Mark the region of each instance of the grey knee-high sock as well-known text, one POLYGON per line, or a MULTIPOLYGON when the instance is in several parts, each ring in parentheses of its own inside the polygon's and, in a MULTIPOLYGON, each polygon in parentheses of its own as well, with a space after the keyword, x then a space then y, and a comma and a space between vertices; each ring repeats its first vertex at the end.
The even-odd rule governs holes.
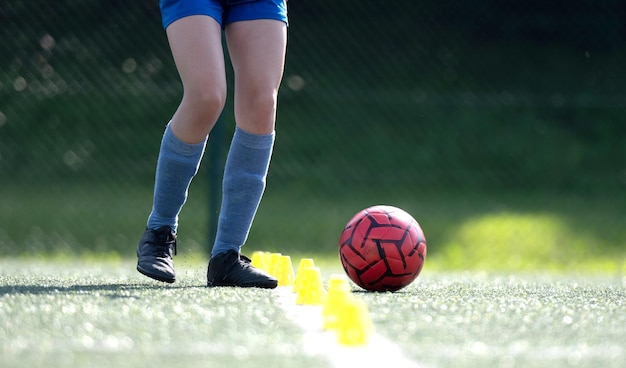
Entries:
POLYGON ((241 246, 245 243, 265 188, 266 179, 274 143, 275 133, 264 135, 258 135, 249 133, 237 128, 233 137, 230 149, 227 157, 223 181, 223 197, 215 243, 212 250, 212 256, 231 250, 239 251, 241 246))
POLYGON ((169 123, 163 137, 159 154, 156 171, 153 206, 147 225, 148 229, 157 229, 164 226, 169 226, 175 233, 178 225, 178 216, 187 198, 188 190, 190 184, 197 171, 206 146, 206 141, 196 144, 189 144, 179 140, 172 132, 169 123))

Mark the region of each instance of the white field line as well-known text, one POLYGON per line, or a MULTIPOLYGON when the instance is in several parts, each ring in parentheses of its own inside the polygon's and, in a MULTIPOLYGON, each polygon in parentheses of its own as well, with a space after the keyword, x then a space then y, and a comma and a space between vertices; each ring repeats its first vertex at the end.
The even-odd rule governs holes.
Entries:
POLYGON ((334 367, 342 368, 349 367, 383 367, 414 368, 423 367, 406 358, 397 346, 390 341, 375 333, 371 335, 368 344, 361 346, 345 346, 338 343, 336 333, 332 331, 323 330, 322 306, 308 306, 296 304, 296 293, 292 292, 291 287, 278 287, 277 292, 280 304, 288 318, 302 328, 304 344, 307 354, 328 357, 334 367))

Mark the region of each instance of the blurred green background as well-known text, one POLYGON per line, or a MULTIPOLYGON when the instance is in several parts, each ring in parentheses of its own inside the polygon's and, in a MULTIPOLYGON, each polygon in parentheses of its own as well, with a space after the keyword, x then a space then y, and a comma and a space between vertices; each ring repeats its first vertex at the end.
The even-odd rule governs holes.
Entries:
MULTIPOLYGON (((255 249, 334 256, 342 227, 358 210, 381 202, 404 208, 420 222, 426 234, 433 268, 532 270, 542 269, 626 272, 626 72, 626 3, 617 0, 525 1, 483 1, 479 3, 397 0, 291 0, 288 57, 279 99, 277 139, 266 193, 247 245, 248 252, 255 249)), ((161 26, 157 0, 58 0, 0 1, 0 253, 4 256, 66 256, 133 257, 150 209, 155 164, 163 128, 176 108, 183 91, 161 26)), ((221 167, 234 128, 232 104, 229 100, 181 216, 179 254, 204 254, 209 247, 209 232, 218 202, 211 193, 219 190, 221 167)))

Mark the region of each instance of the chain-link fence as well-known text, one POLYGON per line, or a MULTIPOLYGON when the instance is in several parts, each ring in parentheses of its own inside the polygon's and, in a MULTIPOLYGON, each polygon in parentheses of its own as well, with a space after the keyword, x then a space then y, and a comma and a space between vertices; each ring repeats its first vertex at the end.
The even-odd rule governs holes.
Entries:
MULTIPOLYGON (((626 4, 621 1, 487 1, 466 4, 453 1, 293 0, 289 2, 290 22, 287 64, 280 96, 276 146, 269 179, 268 196, 285 200, 285 207, 270 205, 271 210, 298 211, 307 203, 329 199, 338 206, 349 198, 385 198, 389 195, 437 196, 442 193, 565 192, 591 196, 602 194, 621 197, 626 186, 626 72, 626 4)), ((78 1, 0 0, 0 194, 0 246, 10 254, 54 249, 73 251, 76 247, 130 254, 149 211, 156 156, 163 128, 180 100, 182 90, 160 22, 157 1, 84 0, 78 1)), ((197 245, 202 247, 214 199, 206 198, 211 179, 219 176, 219 166, 233 127, 232 102, 228 103, 199 174, 193 184, 183 226, 197 245)), ((347 207, 338 218, 359 208, 347 207)))

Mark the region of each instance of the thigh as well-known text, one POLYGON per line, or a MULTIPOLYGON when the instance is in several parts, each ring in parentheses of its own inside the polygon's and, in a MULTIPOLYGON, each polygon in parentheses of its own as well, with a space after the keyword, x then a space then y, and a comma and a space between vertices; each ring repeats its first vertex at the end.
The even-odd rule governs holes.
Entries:
POLYGON ((265 19, 245 21, 231 23, 227 25, 225 30, 228 47, 235 75, 235 114, 237 122, 242 129, 259 134, 271 132, 275 120, 274 112, 264 110, 271 98, 275 99, 283 75, 287 37, 286 23, 280 21, 265 19), (254 110, 260 106, 262 111, 254 110))
POLYGON ((215 85, 220 89, 225 88, 225 70, 221 36, 221 27, 216 21, 209 17, 201 15, 195 15, 179 19, 170 25, 167 29, 167 34, 172 54, 186 93, 193 93, 207 85, 215 85))
POLYGON ((173 57, 184 88, 183 99, 172 120, 175 134, 180 138, 189 142, 196 141, 204 137, 210 130, 221 112, 226 94, 226 78, 220 25, 213 18, 202 15, 194 15, 178 19, 173 22, 166 30, 173 57))

